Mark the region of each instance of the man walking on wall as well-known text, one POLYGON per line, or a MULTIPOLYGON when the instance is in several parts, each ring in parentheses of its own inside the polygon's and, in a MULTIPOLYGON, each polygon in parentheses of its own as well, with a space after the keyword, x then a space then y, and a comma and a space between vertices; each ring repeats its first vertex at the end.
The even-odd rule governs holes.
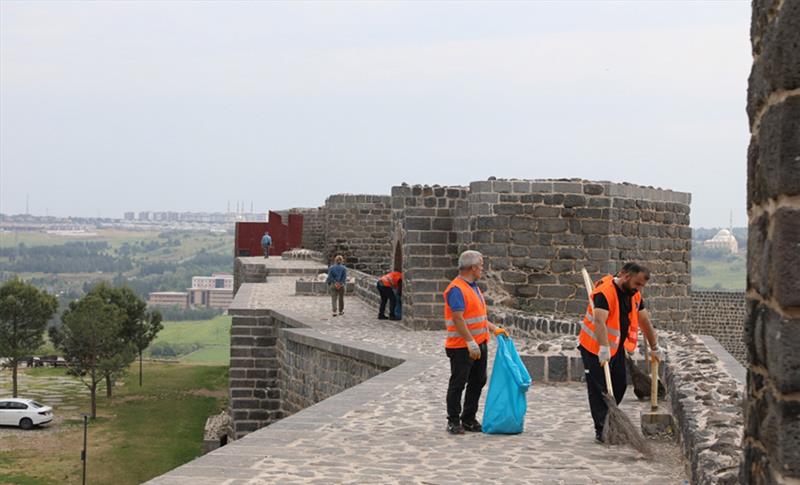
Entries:
POLYGON ((272 243, 272 239, 268 232, 266 230, 263 236, 262 235, 261 243, 263 251, 264 257, 264 258, 268 258, 269 256, 269 249, 272 243))
POLYGON ((619 351, 622 346, 629 352, 635 351, 638 339, 638 331, 640 325, 655 358, 663 361, 663 351, 658 348, 656 333, 650 321, 649 313, 645 308, 641 292, 650 278, 650 272, 646 267, 633 263, 626 263, 616 276, 606 275, 597 284, 590 297, 593 304, 589 305, 581 326, 579 337, 579 347, 584 365, 589 403, 595 428, 595 439, 601 443, 604 422, 608 408, 601 393, 608 393, 602 365, 609 365, 614 396, 617 403, 621 402, 627 386, 627 379, 625 363, 625 352, 619 351))
POLYGON ((329 288, 329 292, 331 296, 332 310, 333 316, 343 315, 344 311, 344 296, 347 277, 347 270, 343 264, 344 258, 340 255, 335 256, 334 264, 329 269, 326 282, 329 288), (338 302, 338 313, 337 310, 337 300, 338 302))
POLYGON ((481 391, 487 380, 487 344, 490 332, 495 334, 506 333, 503 329, 494 325, 488 321, 486 303, 477 282, 482 275, 483 267, 483 258, 480 252, 470 250, 462 253, 459 258, 459 274, 444 290, 446 331, 445 350, 450 362, 451 374, 446 398, 448 419, 447 430, 450 434, 462 434, 466 431, 482 432, 481 424, 476 419, 481 391), (466 389, 463 408, 461 403, 465 385, 466 389))
POLYGON ((387 301, 389 302, 389 320, 400 320, 396 315, 396 310, 397 298, 394 291, 402 292, 402 282, 403 276, 401 272, 393 271, 382 276, 377 283, 377 287, 380 297, 380 304, 379 308, 378 319, 383 320, 387 319, 385 312, 387 301))

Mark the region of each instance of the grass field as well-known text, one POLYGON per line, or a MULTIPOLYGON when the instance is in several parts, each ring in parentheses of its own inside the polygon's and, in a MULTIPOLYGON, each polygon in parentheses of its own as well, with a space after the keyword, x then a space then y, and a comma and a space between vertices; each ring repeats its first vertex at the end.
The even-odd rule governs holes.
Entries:
POLYGON ((731 291, 743 291, 746 286, 746 280, 747 274, 744 260, 741 258, 734 261, 725 261, 703 260, 697 259, 692 262, 692 287, 696 289, 713 289, 731 291))
MULTIPOLYGON (((108 401, 103 390, 98 391, 98 419, 89 425, 89 441, 87 483, 124 485, 140 483, 193 459, 201 453, 203 427, 207 417, 220 411, 226 406, 227 368, 222 366, 146 363, 143 388, 136 385, 136 371, 132 369, 129 377, 116 388, 114 397, 108 401)), ((70 419, 51 424, 49 428, 33 430, 22 435, 3 436, 0 457, 0 483, 47 485, 51 484, 80 483, 82 434, 82 427, 79 413, 88 409, 88 393, 78 392, 64 395, 62 404, 55 406, 55 412, 70 419), (74 410, 59 411, 60 406, 77 406, 74 410)), ((30 381, 64 376, 63 369, 24 369, 30 381)), ((23 386, 21 394, 27 392, 23 386)))
POLYGON ((194 344, 200 348, 193 352, 177 357, 182 362, 228 365, 229 359, 231 316, 220 316, 211 320, 199 321, 165 322, 164 327, 158 335, 153 344, 164 343, 172 345, 194 344))
POLYGON ((96 234, 94 235, 87 234, 85 235, 67 236, 42 232, 0 232, 0 247, 15 247, 18 243, 23 243, 28 246, 59 245, 69 242, 80 241, 107 241, 113 247, 118 247, 125 242, 132 243, 136 241, 147 241, 158 239, 159 232, 155 231, 135 231, 115 229, 94 229, 89 232, 96 234))

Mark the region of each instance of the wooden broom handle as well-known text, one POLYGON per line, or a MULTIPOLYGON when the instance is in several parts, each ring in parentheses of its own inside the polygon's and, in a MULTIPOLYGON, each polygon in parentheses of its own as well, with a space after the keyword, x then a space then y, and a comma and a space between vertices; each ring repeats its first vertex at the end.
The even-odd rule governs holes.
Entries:
POLYGON ((605 378, 607 389, 608 395, 615 399, 611 377, 609 367, 610 362, 606 362, 605 364, 601 364, 604 370, 605 378))
POLYGON ((655 411, 658 407, 658 379, 659 375, 658 372, 659 362, 656 358, 652 358, 651 365, 651 409, 655 411))

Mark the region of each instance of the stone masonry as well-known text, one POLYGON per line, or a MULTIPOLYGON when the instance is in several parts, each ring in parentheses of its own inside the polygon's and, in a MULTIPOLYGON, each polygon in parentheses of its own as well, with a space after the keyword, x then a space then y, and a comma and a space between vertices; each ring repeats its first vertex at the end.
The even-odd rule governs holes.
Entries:
POLYGON ((455 226, 455 218, 458 205, 466 205, 467 189, 463 187, 413 186, 404 185, 392 188, 392 198, 393 218, 396 230, 396 238, 401 238, 402 258, 402 269, 405 276, 403 291, 403 317, 407 326, 418 329, 441 329, 444 310, 442 294, 451 280, 456 276, 459 247, 457 243, 458 233, 455 226))
POLYGON ((329 263, 336 255, 341 254, 345 259, 345 264, 349 267, 375 275, 380 275, 390 271, 392 219, 391 200, 389 196, 369 195, 336 194, 328 197, 325 203, 324 215, 325 219, 325 254, 329 263))
POLYGON ((692 316, 689 331, 694 334, 712 336, 733 356, 743 365, 746 361, 746 353, 743 338, 743 324, 745 313, 745 294, 741 292, 707 291, 693 291, 691 295, 692 301, 692 316))
POLYGON ((796 483, 800 480, 800 347, 800 2, 793 0, 754 0, 751 29, 753 63, 749 84, 747 110, 750 124, 751 140, 748 152, 748 204, 749 224, 748 251, 747 313, 745 323, 745 338, 749 362, 745 408, 744 458, 742 463, 740 481, 747 484, 796 483))
POLYGON ((594 278, 617 271, 625 261, 636 261, 649 266, 655 275, 647 288, 647 303, 657 325, 663 328, 680 328, 688 322, 691 306, 689 293, 691 234, 689 224, 690 194, 633 185, 567 179, 563 180, 490 180, 471 183, 467 205, 457 226, 469 228, 462 236, 460 249, 475 249, 487 256, 486 275, 489 295, 496 304, 543 313, 581 314, 586 309, 586 298, 580 270, 584 266, 594 278))

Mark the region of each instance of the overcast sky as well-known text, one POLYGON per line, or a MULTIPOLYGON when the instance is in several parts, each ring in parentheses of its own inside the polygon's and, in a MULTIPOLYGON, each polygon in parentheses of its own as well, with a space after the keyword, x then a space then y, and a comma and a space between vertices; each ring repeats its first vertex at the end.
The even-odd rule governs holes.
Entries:
POLYGON ((635 183, 692 192, 692 226, 727 226, 732 209, 735 225, 746 225, 746 153, 749 137, 744 103, 751 60, 749 41, 750 2, 510 2, 242 2, 18 2, 0 2, 0 213, 24 213, 28 194, 31 214, 121 217, 124 210, 223 210, 241 200, 259 210, 322 205, 327 195, 341 192, 386 194, 399 182, 460 185, 492 176, 511 178, 581 178, 635 183))

